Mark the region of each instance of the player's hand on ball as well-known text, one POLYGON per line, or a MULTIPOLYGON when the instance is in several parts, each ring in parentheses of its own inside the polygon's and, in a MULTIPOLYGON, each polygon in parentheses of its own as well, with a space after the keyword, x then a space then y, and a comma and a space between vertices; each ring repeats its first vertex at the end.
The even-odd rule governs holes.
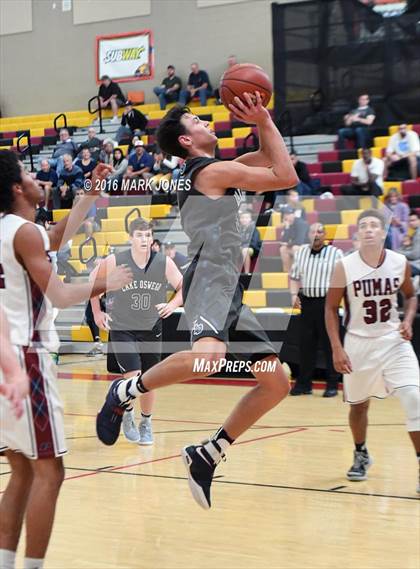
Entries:
POLYGON ((107 290, 118 290, 127 285, 133 280, 133 274, 130 268, 125 265, 118 265, 107 275, 107 279, 106 286, 107 290))
POLYGON ((352 366, 349 358, 347 354, 342 347, 333 351, 333 362, 335 370, 339 373, 348 374, 352 372, 352 366))
POLYGON ((7 382, 0 384, 0 394, 9 401, 15 416, 18 419, 23 415, 23 401, 29 392, 29 378, 23 370, 19 370, 13 377, 5 378, 7 382))
POLYGON ((112 322, 112 319, 109 314, 106 313, 101 311, 99 314, 94 315, 94 319, 97 326, 101 329, 108 331, 110 330, 110 327, 109 322, 112 322))
POLYGON ((156 308, 161 319, 162 318, 166 318, 170 316, 173 312, 174 311, 174 307, 169 303, 161 303, 156 305, 156 308))
POLYGON ((270 120, 270 115, 267 109, 262 104, 261 94, 257 91, 253 94, 247 93, 243 94, 244 101, 238 97, 234 97, 234 104, 229 104, 230 109, 238 120, 248 124, 257 124, 266 120, 270 120))
POLYGON ((399 329, 400 333, 403 339, 411 341, 413 334, 412 330, 412 326, 409 322, 404 321, 400 323, 399 329))

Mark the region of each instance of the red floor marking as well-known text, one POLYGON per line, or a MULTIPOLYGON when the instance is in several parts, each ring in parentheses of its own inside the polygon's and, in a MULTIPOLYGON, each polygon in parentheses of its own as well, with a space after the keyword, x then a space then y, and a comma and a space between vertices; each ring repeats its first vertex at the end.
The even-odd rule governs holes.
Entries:
MULTIPOLYGON (((79 479, 93 476, 99 474, 103 472, 108 472, 124 470, 130 468, 137 466, 169 460, 174 458, 178 458, 181 454, 178 454, 150 460, 146 461, 141 461, 133 464, 117 466, 109 468, 104 469, 96 470, 92 472, 85 472, 81 474, 68 477, 64 479, 65 481, 79 479)), ((294 430, 268 435, 234 443, 234 445, 238 445, 245 444, 262 440, 291 434, 299 432, 309 430, 302 427, 294 430)), ((0 491, 0 495, 4 493, 4 491, 0 491)))
POLYGON ((329 431, 340 432, 347 432, 343 429, 329 429, 329 431))
MULTIPOLYGON (((135 463, 127 465, 117 466, 110 468, 99 470, 93 472, 85 473, 65 478, 66 481, 96 475, 102 472, 108 472, 124 470, 130 468, 147 464, 159 462, 176 458, 180 457, 180 453, 176 455, 173 455, 156 459, 146 461, 142 461, 135 463)), ((234 443, 234 445, 238 445, 245 444, 262 440, 270 438, 282 436, 298 432, 307 430, 307 428, 301 428, 293 430, 284 432, 260 437, 255 438, 239 442, 240 443, 234 443)))

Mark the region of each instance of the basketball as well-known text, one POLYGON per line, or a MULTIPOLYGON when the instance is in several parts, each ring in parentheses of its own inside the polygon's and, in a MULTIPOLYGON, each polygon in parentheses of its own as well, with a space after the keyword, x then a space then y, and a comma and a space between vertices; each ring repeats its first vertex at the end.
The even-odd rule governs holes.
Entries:
POLYGON ((260 67, 254 64, 245 63, 234 65, 223 74, 220 83, 220 95, 223 105, 229 110, 229 104, 233 103, 234 96, 237 96, 242 99, 245 92, 252 93, 259 91, 262 99, 262 103, 266 108, 272 95, 272 84, 266 72, 260 67))

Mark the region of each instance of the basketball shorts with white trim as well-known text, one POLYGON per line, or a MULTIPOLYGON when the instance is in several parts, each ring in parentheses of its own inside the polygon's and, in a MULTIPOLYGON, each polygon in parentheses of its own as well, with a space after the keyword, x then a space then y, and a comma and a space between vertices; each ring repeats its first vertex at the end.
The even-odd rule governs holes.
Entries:
MULTIPOLYGON (((27 372, 30 382, 30 393, 24 401, 24 414, 20 419, 16 419, 11 409, 8 401, 0 396, 0 452, 10 449, 21 453, 30 459, 44 459, 62 456, 67 452, 64 430, 63 408, 58 391, 56 372, 56 366, 47 350, 40 348, 19 346, 15 348, 20 364, 27 372)), ((0 382, 5 381, 0 373, 0 382)))
POLYGON ((394 331, 381 337, 369 338, 357 336, 350 333, 346 334, 344 342, 344 348, 350 359, 352 366, 352 373, 343 375, 344 401, 350 403, 360 403, 372 397, 383 399, 394 393, 397 389, 408 386, 414 386, 419 388, 420 383, 419 364, 413 348, 410 342, 403 339, 398 331, 394 331))

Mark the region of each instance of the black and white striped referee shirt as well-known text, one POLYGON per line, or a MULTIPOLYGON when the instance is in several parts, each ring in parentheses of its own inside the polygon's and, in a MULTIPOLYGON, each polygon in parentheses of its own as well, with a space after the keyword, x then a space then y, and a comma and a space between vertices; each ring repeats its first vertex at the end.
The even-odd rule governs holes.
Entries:
POLYGON ((314 298, 325 297, 328 290, 333 270, 336 263, 343 258, 343 252, 339 249, 332 245, 326 245, 318 251, 314 251, 309 244, 302 245, 295 255, 294 262, 290 274, 290 278, 294 280, 301 281, 301 291, 305 296, 314 298))

